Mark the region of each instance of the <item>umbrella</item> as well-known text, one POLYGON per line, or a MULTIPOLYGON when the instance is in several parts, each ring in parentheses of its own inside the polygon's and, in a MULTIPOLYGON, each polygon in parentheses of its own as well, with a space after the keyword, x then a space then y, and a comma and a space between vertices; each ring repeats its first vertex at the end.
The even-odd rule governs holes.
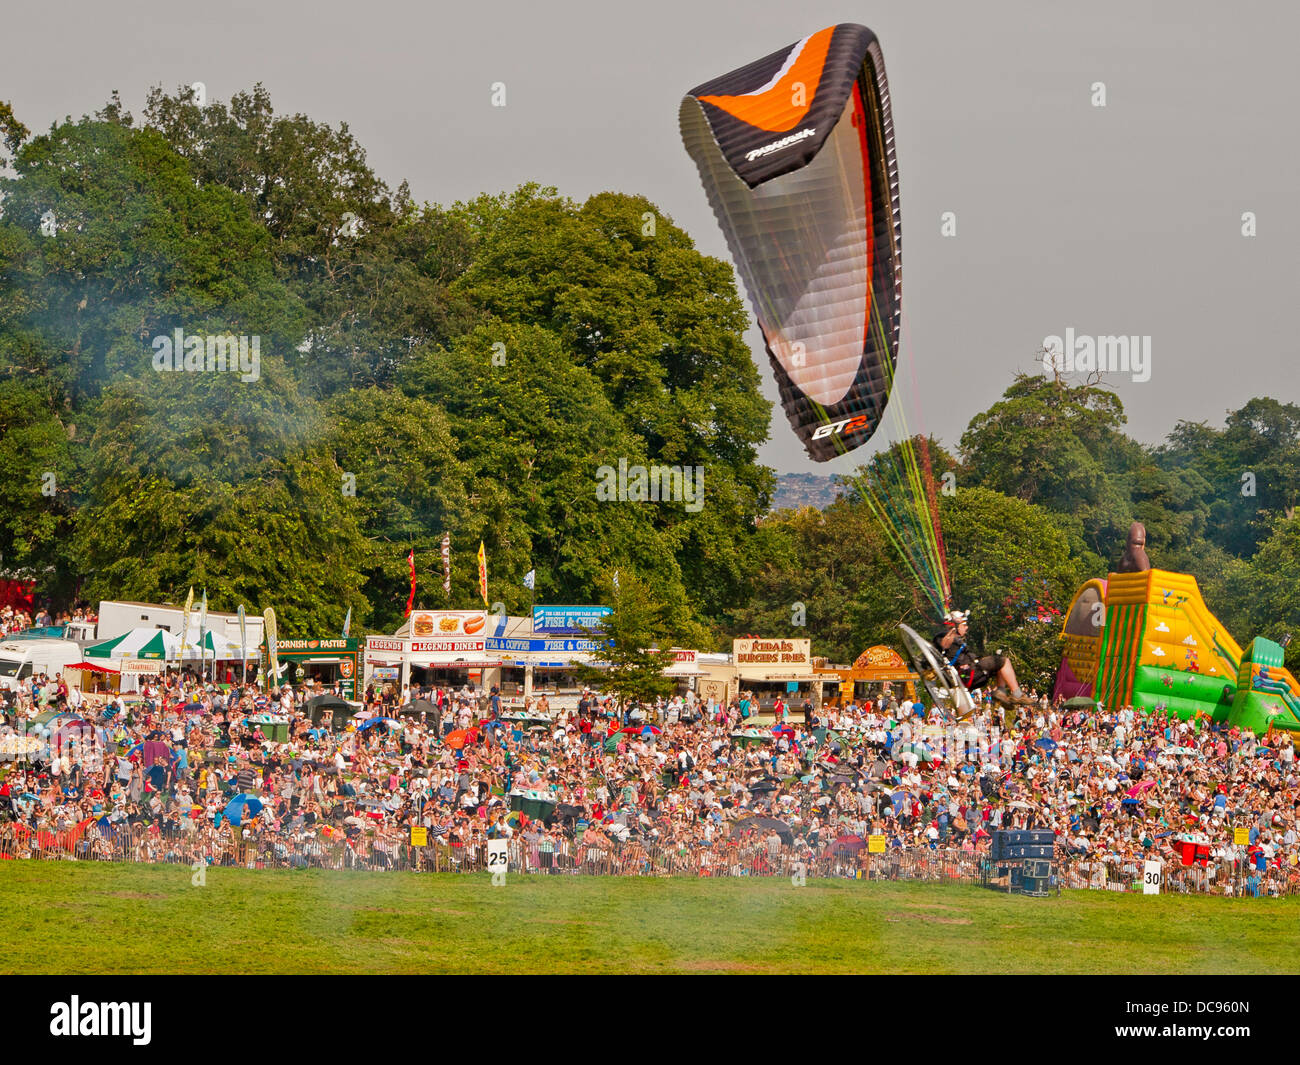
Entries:
POLYGON ((427 715, 437 714, 437 706, 428 700, 423 698, 417 698, 411 702, 398 707, 396 713, 400 715, 407 714, 418 714, 423 713, 427 715))
POLYGON ((1041 748, 1049 753, 1054 752, 1058 745, 1057 742, 1049 738, 1043 738, 1035 741, 1035 745, 1041 748))
POLYGON ((230 823, 237 826, 241 824, 242 810, 246 803, 249 807, 252 815, 255 816, 260 813, 264 805, 261 799, 244 793, 240 793, 234 797, 224 810, 224 818, 230 823))
POLYGON ((855 854, 861 850, 866 844, 862 838, 856 835, 845 835, 837 838, 827 849, 827 853, 832 854, 848 853, 855 854))
POLYGON ((469 743, 478 738, 479 730, 475 727, 453 731, 446 736, 445 741, 446 745, 456 750, 461 750, 469 743))
POLYGON ((1097 704, 1096 700, 1087 696, 1076 696, 1065 701, 1064 706, 1068 708, 1095 708, 1097 704))
POLYGON ((381 722, 394 725, 400 725, 400 722, 393 718, 381 717, 376 717, 365 721, 359 728, 358 731, 363 731, 381 722))
POLYGON ((342 698, 329 694, 323 694, 310 699, 306 704, 306 709, 314 724, 327 715, 336 718, 352 716, 356 713, 356 708, 342 698))
POLYGON ((791 739, 795 738, 795 731, 790 725, 777 725, 772 728, 773 734, 779 736, 784 735, 791 739))
POLYGON ((619 740, 618 734, 610 737, 605 741, 604 750, 608 753, 616 753, 619 740))
POLYGON ((1130 797, 1139 795, 1155 786, 1155 781, 1148 780, 1139 783, 1130 789, 1125 793, 1130 797))
POLYGON ((646 725, 641 730, 641 735, 661 735, 661 729, 652 725, 646 725))

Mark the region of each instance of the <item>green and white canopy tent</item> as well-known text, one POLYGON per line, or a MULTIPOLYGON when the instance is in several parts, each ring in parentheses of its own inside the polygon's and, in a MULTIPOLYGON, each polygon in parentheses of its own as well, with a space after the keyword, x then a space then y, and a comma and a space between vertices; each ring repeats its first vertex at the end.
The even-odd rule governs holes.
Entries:
POLYGON ((122 635, 84 647, 83 656, 87 661, 113 659, 165 660, 176 658, 179 652, 180 641, 178 637, 163 629, 135 628, 122 635))
MULTIPOLYGON (((240 649, 237 642, 221 634, 207 630, 200 641, 196 632, 194 638, 187 642, 184 649, 185 660, 204 658, 208 660, 223 659, 221 660, 240 659, 240 649)), ((251 658, 256 657, 258 652, 256 647, 249 647, 246 655, 251 658)))

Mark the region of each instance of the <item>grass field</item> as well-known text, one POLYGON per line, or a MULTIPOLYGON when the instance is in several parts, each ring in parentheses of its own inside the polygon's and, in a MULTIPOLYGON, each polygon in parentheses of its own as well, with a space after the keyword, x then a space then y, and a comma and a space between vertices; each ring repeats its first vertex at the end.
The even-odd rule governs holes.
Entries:
POLYGON ((1103 892, 1071 892, 1050 900, 1009 897, 972 886, 811 880, 801 889, 779 879, 676 880, 514 876, 499 889, 484 875, 208 869, 205 887, 192 887, 189 867, 0 861, 0 973, 289 973, 558 972, 1199 973, 1294 973, 1300 934, 1300 900, 1233 900, 1180 896, 1142 897, 1103 892))

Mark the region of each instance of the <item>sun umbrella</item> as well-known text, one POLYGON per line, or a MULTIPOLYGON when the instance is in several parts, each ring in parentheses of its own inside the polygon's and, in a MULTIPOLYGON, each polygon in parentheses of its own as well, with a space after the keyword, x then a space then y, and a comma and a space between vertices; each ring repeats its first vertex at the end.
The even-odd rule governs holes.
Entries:
POLYGON ((837 838, 827 849, 828 854, 838 854, 845 853, 854 854, 860 851, 866 844, 862 838, 856 835, 845 835, 837 838))
POLYGON ((396 713, 400 715, 411 714, 418 714, 423 713, 427 715, 435 714, 437 711, 437 706, 425 698, 417 698, 411 702, 403 705, 397 708, 396 713))
POLYGON ((661 729, 652 725, 646 725, 641 730, 641 735, 654 735, 656 736, 661 734, 661 729))
POLYGON ((476 739, 479 731, 476 727, 466 729, 453 731, 446 736, 445 741, 446 745, 456 750, 461 750, 469 743, 476 739))
POLYGON ((1055 751, 1058 745, 1057 742, 1049 738, 1043 738, 1035 741, 1035 745, 1050 753, 1055 751))
POLYGON ((365 721, 359 728, 358 731, 363 731, 381 722, 394 725, 400 725, 400 722, 393 718, 381 717, 377 717, 365 721))
POLYGON ((1097 704, 1093 698, 1086 696, 1076 696, 1065 701, 1064 706, 1068 708, 1094 708, 1097 704))
POLYGON ((246 803, 254 817, 260 813, 264 805, 261 799, 244 793, 240 793, 234 797, 225 809, 223 817, 233 825, 240 826, 243 807, 246 803))

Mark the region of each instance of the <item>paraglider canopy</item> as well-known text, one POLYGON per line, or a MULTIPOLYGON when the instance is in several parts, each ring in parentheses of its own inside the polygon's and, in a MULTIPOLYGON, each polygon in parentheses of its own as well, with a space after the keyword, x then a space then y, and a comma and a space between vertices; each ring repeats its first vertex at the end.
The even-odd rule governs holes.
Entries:
POLYGON ((787 417, 811 457, 821 462, 863 445, 876 430, 891 391, 901 312, 901 228, 890 100, 879 43, 871 30, 857 24, 834 25, 696 87, 684 97, 679 112, 681 133, 720 224, 762 330, 787 417))

